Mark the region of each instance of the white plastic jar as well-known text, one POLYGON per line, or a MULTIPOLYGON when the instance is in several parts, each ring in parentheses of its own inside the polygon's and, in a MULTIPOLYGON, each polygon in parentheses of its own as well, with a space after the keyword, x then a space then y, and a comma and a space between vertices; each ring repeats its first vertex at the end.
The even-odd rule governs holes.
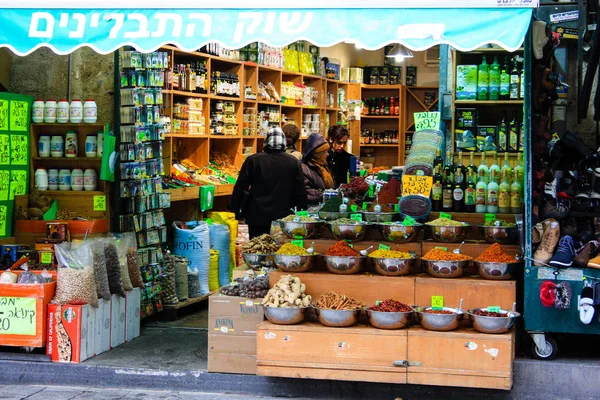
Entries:
POLYGON ((51 156, 55 158, 59 158, 64 156, 64 138, 60 135, 55 135, 51 137, 50 148, 51 152, 51 156))
POLYGON ((103 153, 104 134, 103 132, 99 132, 97 135, 97 157, 102 157, 103 153))
POLYGON ((35 171, 35 188, 41 191, 45 191, 48 190, 48 173, 45 169, 41 168, 40 168, 35 171))
POLYGON ((54 99, 50 99, 45 102, 44 107, 44 122, 47 123, 55 123, 56 121, 57 102, 54 99))
POLYGON ((48 189, 51 190, 58 190, 59 188, 59 179, 58 177, 59 173, 58 169, 49 169, 48 172, 48 189))
POLYGON ((87 191, 92 191, 96 190, 97 184, 97 178, 96 171, 93 169, 86 169, 84 173, 84 189, 87 191))
POLYGON ((59 172, 58 178, 59 188, 61 191, 66 191, 71 190, 71 171, 68 169, 61 169, 59 172))
POLYGON ((81 123, 83 119, 83 106, 82 102, 78 99, 75 99, 71 101, 71 102, 69 110, 70 118, 70 122, 76 124, 81 123))
POLYGON ((37 123, 43 123, 44 121, 44 101, 40 99, 36 99, 33 103, 32 108, 32 122, 37 123))
POLYGON ((84 174, 82 169, 76 168, 71 171, 71 189, 74 191, 82 191, 84 186, 84 174))
POLYGON ((51 147, 50 140, 50 136, 44 135, 39 137, 38 146, 38 156, 41 157, 50 157, 51 150, 50 145, 51 147))
POLYGON ((74 158, 78 156, 78 152, 77 133, 76 133, 72 131, 68 131, 66 134, 65 141, 65 156, 70 158, 74 158))
POLYGON ((88 98, 85 102, 83 106, 83 112, 84 114, 83 119, 85 123, 96 123, 97 121, 97 106, 96 102, 92 99, 88 98))
POLYGON ((56 118, 58 123, 67 123, 69 122, 70 114, 69 110, 70 106, 68 101, 63 99, 59 101, 57 105, 57 109, 56 118))
POLYGON ((85 149, 86 157, 97 157, 97 136, 95 135, 87 135, 85 143, 85 149))

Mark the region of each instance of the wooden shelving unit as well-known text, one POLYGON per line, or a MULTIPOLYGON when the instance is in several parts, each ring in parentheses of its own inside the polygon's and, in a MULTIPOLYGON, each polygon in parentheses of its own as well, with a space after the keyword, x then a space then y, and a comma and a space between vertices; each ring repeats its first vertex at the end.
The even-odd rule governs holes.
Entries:
POLYGON ((405 156, 409 154, 411 143, 412 145, 412 136, 415 130, 414 123, 414 113, 424 112, 437 111, 439 99, 439 88, 436 86, 406 86, 406 97, 405 108, 403 113, 404 121, 404 130, 405 144, 404 148, 405 156), (431 94, 430 104, 427 102, 426 97, 431 94))

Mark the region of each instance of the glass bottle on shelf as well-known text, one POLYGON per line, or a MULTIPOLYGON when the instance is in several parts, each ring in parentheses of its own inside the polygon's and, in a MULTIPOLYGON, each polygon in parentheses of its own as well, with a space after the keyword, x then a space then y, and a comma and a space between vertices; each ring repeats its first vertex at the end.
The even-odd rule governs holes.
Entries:
POLYGON ((442 210, 446 212, 452 211, 453 207, 453 195, 454 187, 452 179, 451 167, 450 166, 451 160, 448 152, 448 155, 444 169, 444 182, 442 196, 442 210))
POLYGON ((399 97, 396 97, 395 100, 395 104, 394 115, 398 116, 399 114, 400 107, 399 102, 399 97))
POLYGON ((442 204, 443 186, 441 170, 442 167, 440 163, 436 165, 434 165, 434 169, 433 182, 431 194, 432 206, 433 211, 442 211, 442 204))
POLYGON ((500 66, 498 62, 497 56, 494 56, 494 60, 490 67, 489 72, 489 100, 499 100, 500 94, 501 74, 501 70, 500 66))
POLYGON ((487 198, 486 211, 489 213, 498 213, 498 190, 499 192, 498 175, 490 173, 490 180, 487 186, 487 198))
POLYGON ((524 79, 524 67, 523 63, 521 63, 519 73, 519 99, 524 99, 525 84, 524 79))
POLYGON ((516 119, 517 115, 516 111, 514 111, 512 119, 508 125, 509 139, 509 148, 508 148, 511 152, 515 152, 519 150, 518 146, 519 134, 519 125, 516 119))
POLYGON ((522 199, 523 191, 521 183, 520 183, 517 171, 515 167, 513 178, 513 181, 511 185, 510 192, 510 212, 515 214, 522 213, 522 204, 523 206, 522 199))
POLYGON ((511 183, 512 177, 513 176, 512 171, 509 160, 509 154, 505 152, 504 157, 504 161, 503 165, 501 169, 501 175, 504 176, 505 174, 509 184, 511 183))
POLYGON ((466 186, 464 192, 464 197, 465 211, 471 213, 476 211, 476 192, 475 175, 467 172, 467 179, 466 186))
POLYGON ((477 100, 488 100, 489 96, 489 66, 486 61, 486 57, 484 56, 481 63, 478 67, 477 93, 477 100))
POLYGON ((395 101, 394 97, 390 97, 389 100, 389 115, 395 115, 395 105, 394 103, 395 101))
POLYGON ((470 152, 469 158, 470 158, 469 164, 466 168, 466 175, 468 179, 469 175, 471 176, 473 182, 476 183, 477 179, 477 169, 474 163, 474 152, 470 152))
POLYGON ((504 112, 501 120, 499 124, 498 125, 498 151, 504 151, 504 152, 508 151, 508 125, 506 121, 506 112, 504 112))
POLYGON ((494 152, 493 160, 489 170, 490 179, 490 183, 492 179, 497 183, 499 183, 501 178, 501 169, 498 163, 498 157, 497 152, 494 152))
POLYGON ((374 115, 376 114, 375 110, 376 102, 375 104, 375 99, 376 98, 372 97, 370 102, 369 111, 369 115, 374 115))
POLYGON ((380 104, 379 113, 380 115, 384 115, 385 113, 385 98, 382 96, 380 100, 380 104))
POLYGON ((520 184, 523 185, 524 183, 524 170, 523 166, 522 153, 518 153, 517 156, 517 162, 515 166, 514 171, 516 172, 516 176, 520 184))
POLYGON ((485 152, 482 152, 481 157, 481 163, 477 170, 478 178, 484 181, 486 184, 489 183, 489 169, 487 165, 486 156, 485 152))
POLYGON ((500 100, 508 100, 510 97, 510 76, 508 68, 508 57, 505 57, 504 62, 502 65, 500 79, 500 100))
POLYGON ((388 97, 385 98, 384 115, 389 115, 390 113, 390 101, 388 97))
POLYGON ((508 170, 504 169, 502 172, 502 178, 501 182, 499 186, 498 199, 498 211, 501 213, 510 213, 511 208, 510 203, 510 192, 511 190, 509 173, 511 173, 510 166, 508 170))
POLYGON ((510 100, 519 100, 519 85, 520 74, 518 70, 517 63, 516 59, 512 59, 512 66, 510 74, 510 87, 509 96, 510 100))
POLYGON ((439 166, 440 172, 441 173, 443 166, 443 160, 441 156, 441 149, 438 148, 436 151, 436 156, 434 160, 433 165, 434 169, 439 166))
POLYGON ((483 175, 478 175, 478 181, 476 186, 475 203, 475 211, 478 213, 485 213, 487 210, 487 194, 488 186, 487 181, 483 175))

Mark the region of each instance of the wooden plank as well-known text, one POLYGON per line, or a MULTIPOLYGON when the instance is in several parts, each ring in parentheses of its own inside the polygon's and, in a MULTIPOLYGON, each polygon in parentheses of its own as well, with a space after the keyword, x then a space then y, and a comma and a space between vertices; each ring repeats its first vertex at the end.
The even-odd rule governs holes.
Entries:
POLYGON ((465 375, 452 375, 412 372, 407 372, 407 384, 442 386, 463 387, 492 389, 511 390, 513 381, 512 376, 506 378, 465 375))
POLYGON ((346 370, 338 368, 334 369, 315 369, 309 368, 260 366, 257 366, 257 375, 264 376, 304 379, 334 380, 339 381, 349 381, 392 383, 402 384, 406 382, 406 373, 402 372, 392 373, 379 371, 375 372, 371 371, 360 371, 346 370))

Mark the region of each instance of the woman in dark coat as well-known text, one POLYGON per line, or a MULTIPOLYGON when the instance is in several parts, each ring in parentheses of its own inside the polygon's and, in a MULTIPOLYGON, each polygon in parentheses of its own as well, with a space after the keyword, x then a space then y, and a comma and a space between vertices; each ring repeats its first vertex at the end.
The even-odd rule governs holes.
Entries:
POLYGON ((265 139, 264 151, 250 156, 245 160, 234 188, 229 210, 235 213, 237 219, 245 218, 249 231, 250 239, 270 232, 271 222, 291 214, 291 209, 297 206, 298 210, 307 210, 307 202, 303 179, 302 171, 299 161, 291 155, 286 153, 286 138, 280 127, 269 130, 265 139))
POLYGON ((327 160, 328 153, 330 146, 326 139, 321 134, 313 133, 304 144, 304 153, 302 163, 302 172, 304 176, 304 184, 309 205, 314 205, 319 204, 322 200, 323 193, 325 189, 332 189, 334 185, 333 177, 328 167, 327 160))

